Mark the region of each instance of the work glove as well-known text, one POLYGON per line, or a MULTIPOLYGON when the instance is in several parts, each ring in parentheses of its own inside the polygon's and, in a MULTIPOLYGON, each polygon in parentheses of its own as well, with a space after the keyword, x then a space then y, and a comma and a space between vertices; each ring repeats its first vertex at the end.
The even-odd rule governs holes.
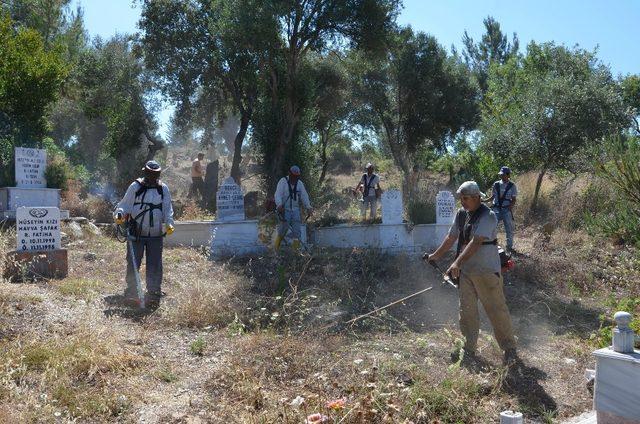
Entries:
POLYGON ((171 235, 174 231, 174 226, 169 224, 170 225, 167 225, 166 233, 167 235, 171 235))
POLYGON ((121 225, 125 222, 123 214, 121 212, 117 212, 115 216, 114 221, 116 224, 121 225))

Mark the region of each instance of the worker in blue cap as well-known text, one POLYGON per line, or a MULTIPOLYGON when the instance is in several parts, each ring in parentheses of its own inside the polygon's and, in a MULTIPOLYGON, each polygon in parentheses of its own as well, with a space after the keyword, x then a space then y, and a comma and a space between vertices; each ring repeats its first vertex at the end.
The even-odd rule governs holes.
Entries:
POLYGON ((510 167, 502 166, 498 174, 501 179, 493 183, 492 194, 489 198, 483 200, 486 202, 492 202, 492 208, 499 222, 503 222, 505 229, 507 243, 506 248, 509 253, 514 253, 513 243, 514 239, 513 233, 514 229, 513 208, 516 202, 518 192, 515 184, 510 179, 511 172, 510 167))
POLYGON ((277 185, 275 196, 275 202, 280 221, 274 248, 278 251, 282 241, 286 235, 287 231, 291 231, 293 239, 292 247, 296 250, 300 248, 301 227, 301 204, 306 209, 308 217, 312 214, 313 210, 310 203, 309 196, 303 183, 300 179, 301 172, 299 167, 295 165, 289 169, 289 175, 280 179, 277 185))
POLYGON ((143 169, 144 177, 136 179, 128 188, 123 198, 117 206, 114 212, 114 221, 118 224, 127 223, 127 236, 132 246, 133 258, 129 249, 127 251, 127 265, 125 299, 135 301, 138 295, 137 290, 135 269, 140 267, 142 258, 146 250, 146 285, 147 291, 144 304, 151 309, 158 307, 161 295, 161 287, 163 276, 162 254, 163 248, 163 236, 172 234, 174 230, 174 223, 170 192, 167 186, 160 179, 161 167, 155 160, 147 161, 143 169))

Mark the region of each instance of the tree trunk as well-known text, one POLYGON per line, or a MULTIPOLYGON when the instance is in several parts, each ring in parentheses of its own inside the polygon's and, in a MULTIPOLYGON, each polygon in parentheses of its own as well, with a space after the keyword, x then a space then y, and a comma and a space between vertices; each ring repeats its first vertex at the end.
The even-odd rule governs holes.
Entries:
POLYGON ((241 118, 240 127, 234 141, 234 150, 232 163, 231 170, 231 176, 235 181, 239 186, 241 182, 241 175, 240 164, 242 159, 241 152, 242 145, 247 131, 250 119, 250 112, 244 114, 241 118))
POLYGON ((327 151, 327 146, 329 138, 327 132, 323 132, 321 138, 321 165, 322 163, 321 172, 318 182, 318 186, 321 186, 325 179, 328 166, 327 151))
POLYGON ((539 174, 536 183, 535 191, 534 192, 534 197, 532 201, 531 208, 531 212, 535 212, 537 208, 537 204, 539 196, 539 194, 542 182, 547 170, 546 168, 543 168, 539 174))

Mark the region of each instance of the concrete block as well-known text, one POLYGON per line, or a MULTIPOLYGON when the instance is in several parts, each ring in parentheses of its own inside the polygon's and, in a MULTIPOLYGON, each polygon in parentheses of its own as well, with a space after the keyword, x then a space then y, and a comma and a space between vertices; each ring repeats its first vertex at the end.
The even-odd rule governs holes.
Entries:
POLYGON ((68 257, 66 249, 46 251, 40 252, 18 251, 8 251, 6 265, 3 271, 3 276, 10 281, 15 282, 35 278, 65 278, 68 274, 68 257))
POLYGON ((596 358, 596 374, 594 390, 594 408, 598 414, 598 423, 613 424, 640 424, 640 350, 633 353, 618 353, 610 348, 598 349, 593 353, 596 358))

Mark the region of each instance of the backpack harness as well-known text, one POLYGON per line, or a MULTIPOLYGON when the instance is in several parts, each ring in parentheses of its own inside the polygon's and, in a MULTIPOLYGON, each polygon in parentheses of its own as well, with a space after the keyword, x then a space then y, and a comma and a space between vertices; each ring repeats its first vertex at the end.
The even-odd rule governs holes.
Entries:
POLYGON ((364 188, 363 197, 368 197, 371 186, 372 183, 376 176, 376 174, 372 174, 371 177, 367 183, 367 173, 364 173, 362 179, 363 177, 364 183, 365 181, 364 188))
POLYGON ((287 184, 289 192, 290 209, 294 210, 293 209, 293 201, 298 201, 297 196, 297 189, 298 181, 300 180, 296 180, 295 185, 294 183, 293 188, 290 183, 289 177, 286 177, 287 184))
MULTIPOLYGON (((466 210, 462 209, 458 211, 456 218, 458 224, 459 234, 456 252, 456 258, 459 256, 465 246, 470 242, 471 238, 472 227, 476 224, 481 217, 490 212, 490 209, 482 203, 479 208, 472 213, 468 213, 466 210)), ((497 245, 497 239, 489 241, 483 241, 481 245, 497 245)))
POLYGON ((493 205, 501 209, 503 208, 503 203, 507 194, 514 184, 510 181, 509 180, 503 193, 501 197, 500 194, 500 189, 499 191, 500 182, 496 181, 494 184, 493 188, 494 192, 498 194, 498 200, 497 198, 498 203, 493 205))
POLYGON ((130 233, 133 229, 133 234, 136 238, 140 237, 140 233, 144 219, 146 214, 149 214, 149 224, 152 229, 154 226, 154 216, 153 211, 158 209, 162 212, 163 207, 164 191, 162 185, 159 180, 155 187, 144 184, 144 179, 140 178, 135 180, 139 187, 135 194, 134 199, 140 198, 139 202, 134 200, 134 206, 140 204, 142 208, 141 212, 130 220, 130 225, 137 228, 130 228, 130 233), (161 203, 157 204, 147 202, 143 202, 147 191, 155 189, 161 197, 161 203), (140 222, 137 221, 140 217, 140 222))

